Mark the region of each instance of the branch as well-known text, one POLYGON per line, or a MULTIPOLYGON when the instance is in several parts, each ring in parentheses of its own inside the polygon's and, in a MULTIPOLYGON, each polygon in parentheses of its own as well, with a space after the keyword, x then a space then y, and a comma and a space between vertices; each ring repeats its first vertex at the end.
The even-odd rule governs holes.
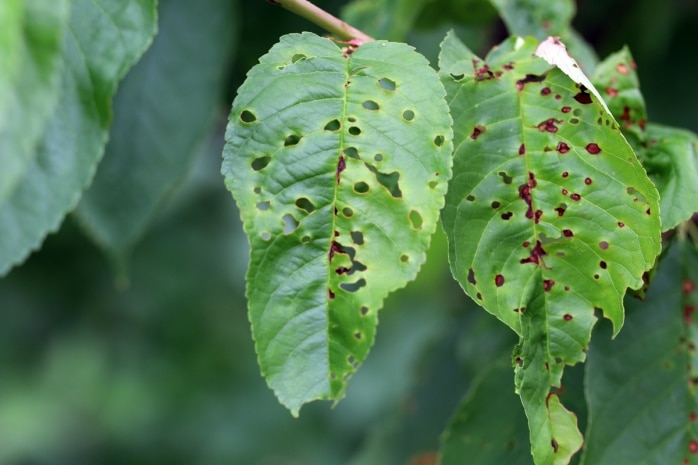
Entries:
POLYGON ((353 27, 306 0, 267 0, 273 4, 278 5, 306 19, 329 32, 346 41, 357 39, 362 43, 371 41, 375 41, 372 37, 353 27))

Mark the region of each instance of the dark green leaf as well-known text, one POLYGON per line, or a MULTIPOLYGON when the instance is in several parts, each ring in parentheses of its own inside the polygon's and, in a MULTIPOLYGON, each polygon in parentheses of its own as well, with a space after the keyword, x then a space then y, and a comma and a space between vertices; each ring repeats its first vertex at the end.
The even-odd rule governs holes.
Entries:
MULTIPOLYGON (((565 464, 581 443, 573 415, 564 409, 549 388, 558 387, 564 366, 582 362, 598 309, 620 330, 623 322, 622 297, 627 287, 641 287, 643 272, 651 267, 660 249, 658 195, 603 102, 545 61, 534 56, 536 40, 511 38, 500 45, 483 61, 472 55, 451 33, 444 42, 440 65, 454 122, 454 173, 442 217, 449 244, 451 271, 469 295, 523 338, 515 353, 516 383, 529 419, 534 457, 537 464, 565 464)), ((566 72, 579 69, 567 62, 566 72)))
POLYGON ((235 39, 236 23, 236 3, 229 0, 209 0, 193 2, 186 0, 161 0, 159 7, 159 32, 150 49, 124 79, 114 100, 114 118, 105 157, 98 170, 92 185, 85 193, 77 210, 78 217, 98 243, 108 251, 120 258, 131 248, 144 231, 168 193, 172 191, 190 168, 192 158, 209 129, 223 90, 223 82, 235 39))
POLYGON ((9 197, 36 154, 36 149, 49 116, 58 98, 62 62, 60 53, 63 35, 68 21, 68 2, 64 0, 3 0, 0 6, 0 71, 0 167, 0 204, 9 197))
POLYGON ((224 156, 223 173, 240 209, 252 249, 247 290, 251 322, 262 372, 282 403, 296 414, 303 403, 316 399, 341 399, 348 379, 366 356, 374 338, 378 310, 384 298, 416 276, 436 225, 451 170, 451 122, 440 82, 424 58, 406 45, 380 41, 363 44, 347 58, 332 41, 307 33, 284 36, 248 75, 233 105, 224 156))
POLYGON ((25 259, 31 250, 39 246, 46 234, 56 229, 67 212, 74 208, 83 190, 90 181, 104 149, 111 117, 111 101, 118 81, 141 55, 149 43, 155 31, 155 13, 154 0, 72 0, 71 5, 70 24, 63 41, 64 69, 62 79, 61 97, 47 126, 45 136, 35 159, 27 168, 12 195, 0 204, 0 274, 4 274, 9 268, 25 259))
POLYGON ((695 348, 698 343, 698 328, 694 312, 698 305, 698 293, 695 286, 698 281, 698 251, 687 242, 674 245, 659 266, 659 270, 644 302, 629 297, 626 302, 628 317, 623 331, 615 340, 611 340, 612 329, 605 325, 600 325, 595 341, 589 350, 586 375, 586 390, 590 416, 587 430, 583 463, 590 465, 694 463, 698 437, 695 420, 696 410, 695 386, 697 361, 695 348))
POLYGON ((541 40, 549 36, 562 36, 566 32, 575 13, 575 3, 571 0, 491 0, 492 4, 497 8, 511 35, 524 36, 531 35, 541 40))
POLYGON ((351 25, 376 38, 397 41, 404 41, 413 24, 419 16, 421 10, 428 0, 355 0, 342 9, 342 18, 351 25))

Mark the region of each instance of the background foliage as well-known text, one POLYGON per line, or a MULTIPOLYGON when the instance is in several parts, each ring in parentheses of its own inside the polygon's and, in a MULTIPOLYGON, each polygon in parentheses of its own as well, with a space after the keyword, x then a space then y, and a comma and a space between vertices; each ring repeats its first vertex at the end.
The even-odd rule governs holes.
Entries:
MULTIPOLYGON (((283 33, 318 29, 265 2, 211 0, 196 8, 185 0, 160 0, 160 34, 147 53, 121 84, 115 102, 111 139, 96 178, 129 180, 101 192, 95 186, 77 210, 29 261, 0 281, 0 464, 120 463, 372 464, 430 463, 437 441, 456 405, 472 384, 472 400, 494 383, 487 373, 502 377, 515 340, 468 300, 447 272, 445 239, 438 233, 417 281, 386 300, 374 349, 349 386, 347 396, 333 411, 325 404, 308 405, 299 420, 292 419, 264 384, 256 364, 243 295, 248 252, 238 213, 219 176, 224 125, 232 97, 247 72, 283 33), (102 219, 89 216, 93 201, 113 205, 113 215, 102 219), (144 177, 121 176, 125 166, 144 177), (156 200, 146 204, 137 200, 147 195, 156 200), (137 218, 124 227, 119 218, 137 218), (101 254, 91 237, 108 253, 101 254)), ((580 0, 574 24, 602 58, 628 44, 635 61, 651 121, 698 131, 696 76, 698 64, 692 57, 698 8, 689 0, 670 3, 580 0)), ((409 41, 435 64, 438 45, 447 29, 454 28, 479 56, 507 35, 503 23, 486 7, 471 16, 461 14, 473 0, 426 2, 424 14, 415 19, 393 13, 410 11, 409 1, 386 1, 382 4, 384 38, 409 41)), ((316 2, 337 13, 345 2, 316 2)), ((564 375, 567 380, 582 375, 578 366, 564 375)), ((592 457, 603 457, 609 449, 588 452, 592 457)), ((592 410, 607 400, 599 397, 589 405, 592 410)), ((596 343, 608 338, 599 332, 596 343)))

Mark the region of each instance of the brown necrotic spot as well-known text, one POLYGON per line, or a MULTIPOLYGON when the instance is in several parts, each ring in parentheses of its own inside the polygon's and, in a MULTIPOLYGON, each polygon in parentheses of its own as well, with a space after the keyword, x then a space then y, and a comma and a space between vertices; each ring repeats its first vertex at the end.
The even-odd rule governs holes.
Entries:
POLYGON ((271 161, 271 157, 269 156, 263 156, 254 159, 251 164, 252 169, 255 171, 260 171, 266 167, 269 163, 271 161))
POLYGON ((622 222, 619 222, 617 223, 620 228, 624 228, 625 226, 626 225, 622 222))
POLYGON ((467 279, 470 284, 475 285, 477 284, 474 271, 471 267, 468 272, 468 274, 467 279))
POLYGON ((569 229, 565 229, 562 231, 564 236, 570 238, 568 237, 573 237, 574 235, 573 231, 569 229))
POLYGON ((559 153, 564 154, 568 153, 570 149, 569 145, 564 142, 559 142, 557 145, 556 149, 559 153))
POLYGON ((486 132, 486 127, 481 125, 476 125, 473 130, 472 134, 470 135, 471 139, 476 140, 479 136, 485 132, 486 132))
POLYGON ((580 201, 581 199, 581 195, 577 193, 572 193, 570 196, 571 199, 575 201, 580 201))
POLYGON ((604 261, 600 261, 599 266, 603 269, 607 269, 607 263, 604 261))
POLYGON ((562 217, 564 214, 567 208, 567 206, 565 203, 561 203, 558 207, 554 208, 557 213, 558 217, 562 217))
POLYGON ((544 290, 545 292, 549 292, 552 288, 554 286, 555 282, 554 280, 544 280, 543 284, 544 286, 544 290))
POLYGON ((243 110, 240 115, 240 118, 243 123, 247 123, 249 124, 254 122, 257 120, 256 115, 252 112, 248 110, 243 110))
POLYGON ((521 144, 518 151, 519 155, 525 155, 526 151, 525 145, 523 144, 521 144))
POLYGON ((523 90, 525 85, 529 83, 540 82, 544 81, 546 76, 545 74, 542 75, 526 74, 524 78, 516 81, 516 87, 519 91, 523 90))
POLYGON ((602 241, 598 243, 600 244, 599 245, 600 249, 605 250, 607 250, 609 247, 609 243, 606 241, 602 241))
POLYGON ((563 122, 563 120, 559 120, 552 118, 550 118, 540 123, 537 127, 540 131, 545 131, 553 133, 555 133, 558 131, 558 127, 555 125, 563 122))
POLYGON ((601 152, 601 148, 595 143, 590 143, 585 147, 587 152, 593 155, 597 155, 601 152))
POLYGON ((360 313, 362 316, 366 316, 369 312, 369 308, 365 306, 362 306, 360 309, 360 313))
POLYGON ((588 177, 586 178, 585 179, 585 184, 587 185, 591 185, 592 183, 592 179, 588 177))
POLYGON ((501 287, 504 284, 505 280, 504 276, 500 274, 499 274, 495 276, 495 283, 497 287, 501 287))
POLYGON ((355 339, 360 340, 362 339, 362 333, 360 332, 355 332, 353 335, 355 339))
POLYGON ((540 92, 541 95, 546 96, 550 94, 551 94, 551 89, 547 87, 544 87, 540 92))
POLYGON ((520 264, 533 263, 540 266, 540 262, 542 261, 542 257, 548 253, 542 248, 541 240, 537 240, 535 245, 531 251, 530 256, 520 260, 520 264))
POLYGON ((570 175, 569 174, 566 170, 565 172, 563 172, 561 176, 564 178, 566 178, 570 175))
POLYGON ((567 321, 571 321, 573 318, 573 316, 571 314, 567 313, 563 316, 563 319, 567 321))
POLYGON ((581 86, 580 87, 580 92, 576 94, 573 98, 578 102, 582 104, 591 104, 592 102, 591 96, 587 91, 586 93, 586 89, 583 85, 581 86))

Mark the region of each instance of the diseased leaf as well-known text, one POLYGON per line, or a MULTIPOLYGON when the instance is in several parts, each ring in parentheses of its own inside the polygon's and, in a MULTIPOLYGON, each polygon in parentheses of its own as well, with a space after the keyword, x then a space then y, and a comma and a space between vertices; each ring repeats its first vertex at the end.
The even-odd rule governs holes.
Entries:
POLYGON ((626 299, 628 317, 623 331, 615 340, 611 340, 612 329, 605 325, 599 325, 598 332, 588 354, 585 386, 590 414, 582 463, 588 465, 608 465, 642 463, 694 463, 698 446, 698 431, 696 427, 696 401, 695 382, 698 364, 695 348, 698 343, 698 327, 695 311, 698 306, 698 252, 693 244, 685 243, 674 244, 661 263, 655 279, 650 288, 645 301, 630 298, 626 299))
POLYGON ((624 48, 619 52, 611 55, 600 64, 592 81, 604 91, 604 96, 612 113, 621 125, 622 131, 637 153, 650 178, 655 184, 660 194, 660 209, 663 231, 671 230, 698 210, 698 156, 696 148, 698 137, 689 131, 647 123, 648 119, 644 100, 640 91, 635 63, 628 49, 624 48))
POLYGON ((83 190, 90 181, 105 146, 111 114, 111 100, 118 81, 145 50, 155 31, 155 15, 154 0, 71 0, 69 29, 64 36, 62 53, 65 64, 62 78, 61 97, 46 128, 45 136, 35 158, 27 168, 12 195, 0 203, 0 275, 6 273, 9 268, 25 259, 29 252, 40 244, 46 234, 56 229, 67 212, 74 208, 83 190))
POLYGON ((303 404, 315 399, 341 399, 347 380, 366 356, 374 338, 377 314, 385 296, 414 278, 425 257, 451 173, 451 122, 440 81, 423 57, 406 45, 380 41, 365 43, 347 57, 334 42, 309 33, 286 35, 249 73, 234 102, 228 130, 222 171, 239 207, 251 248, 247 290, 250 318, 262 373, 280 400, 295 416, 303 404))
POLYGON ((454 174, 441 218, 449 240, 449 255, 452 273, 471 297, 522 337, 515 351, 516 385, 528 417, 534 458, 537 464, 566 464, 582 442, 574 425, 576 418, 559 404, 550 387, 559 387, 564 366, 583 362, 597 311, 601 311, 619 331, 623 323, 622 297, 626 289, 641 287, 643 272, 651 267, 660 249, 658 195, 616 124, 595 96, 541 59, 533 57, 537 44, 534 39, 511 38, 492 51, 484 62, 467 52, 457 58, 465 48, 453 34, 449 34, 441 47, 440 68, 454 122, 454 174))
POLYGON ((66 0, 3 0, 0 4, 0 167, 0 204, 8 198, 35 156, 38 143, 49 116, 58 98, 61 70, 61 43, 68 20, 68 4, 66 0))
POLYGON ((487 465, 529 465, 533 463, 530 453, 530 445, 526 419, 519 400, 511 388, 511 364, 506 360, 500 360, 489 367, 478 377, 467 396, 458 407, 455 414, 441 438, 440 457, 440 465, 464 465, 468 464, 487 465))
POLYGON ((186 0, 161 0, 159 6, 159 33, 149 50, 124 79, 114 100, 114 118, 104 159, 101 163, 91 187, 86 191, 76 212, 81 222, 97 243, 121 261, 145 230, 166 196, 186 174, 199 145, 210 128, 223 88, 223 82, 234 44, 236 3, 229 0, 208 0, 193 2, 186 0))

